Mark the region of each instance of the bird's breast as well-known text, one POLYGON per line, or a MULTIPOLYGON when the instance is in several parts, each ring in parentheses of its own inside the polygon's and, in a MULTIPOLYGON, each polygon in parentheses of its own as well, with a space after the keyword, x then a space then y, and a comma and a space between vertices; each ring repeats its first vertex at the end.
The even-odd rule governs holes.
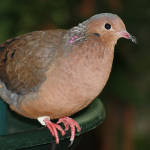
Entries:
MULTIPOLYGON (((38 98, 34 101, 34 107, 32 104, 32 111, 34 108, 34 112, 39 112, 35 116, 39 116, 48 115, 52 118, 59 118, 65 116, 69 116, 79 111, 88 105, 102 90, 108 79, 111 69, 113 57, 113 53, 107 54, 103 51, 99 53, 95 54, 93 50, 88 53, 82 53, 79 51, 77 52, 78 54, 71 53, 67 56, 61 57, 55 65, 53 70, 49 69, 46 74, 47 78, 45 82, 42 84, 38 93, 38 98), (40 107, 40 109, 36 109, 40 107)), ((29 104, 28 106, 24 104, 23 108, 24 107, 29 108, 29 104)))

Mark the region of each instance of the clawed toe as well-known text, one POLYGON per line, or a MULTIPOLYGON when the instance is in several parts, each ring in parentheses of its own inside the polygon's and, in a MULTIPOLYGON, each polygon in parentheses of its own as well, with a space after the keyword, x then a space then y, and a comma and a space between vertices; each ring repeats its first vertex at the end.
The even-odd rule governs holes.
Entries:
POLYGON ((53 123, 47 118, 46 117, 43 121, 45 122, 45 124, 50 131, 53 136, 55 137, 57 145, 58 143, 59 145, 59 138, 57 130, 58 129, 61 133, 63 137, 65 135, 65 131, 62 129, 60 125, 53 123))
POLYGON ((78 133, 79 131, 80 133, 81 129, 79 125, 76 121, 71 118, 67 117, 63 117, 65 118, 60 118, 57 123, 57 124, 62 123, 63 123, 65 127, 65 131, 67 131, 69 128, 70 125, 71 133, 71 138, 70 136, 71 145, 73 143, 75 136, 75 128, 76 128, 78 133))

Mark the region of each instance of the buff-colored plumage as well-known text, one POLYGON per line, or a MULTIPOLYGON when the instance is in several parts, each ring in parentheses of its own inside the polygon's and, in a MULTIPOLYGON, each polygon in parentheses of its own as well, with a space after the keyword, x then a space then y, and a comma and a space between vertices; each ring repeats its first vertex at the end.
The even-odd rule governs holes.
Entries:
POLYGON ((74 27, 69 30, 58 30, 38 31, 27 34, 11 39, 0 45, 0 82, 1 80, 0 96, 10 105, 11 109, 24 116, 35 119, 41 116, 50 116, 51 119, 60 118, 65 116, 69 116, 79 111, 84 108, 93 101, 96 96, 102 91, 108 79, 112 65, 114 53, 114 47, 117 41, 120 37, 131 38, 131 37, 126 31, 125 25, 117 15, 104 13, 103 14, 99 14, 92 17, 75 27, 74 27), (110 25, 111 29, 107 29, 110 25))

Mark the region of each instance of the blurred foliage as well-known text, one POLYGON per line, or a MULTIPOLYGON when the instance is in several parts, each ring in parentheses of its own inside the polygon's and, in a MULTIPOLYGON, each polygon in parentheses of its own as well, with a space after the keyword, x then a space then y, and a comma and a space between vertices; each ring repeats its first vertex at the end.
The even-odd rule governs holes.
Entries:
POLYGON ((0 41, 6 40, 7 38, 20 34, 34 30, 37 30, 43 27, 52 23, 56 25, 61 27, 67 25, 69 20, 72 16, 70 14, 72 8, 74 4, 72 1, 71 5, 69 0, 18 0, 1 0, 0 7, 0 33, 0 41))

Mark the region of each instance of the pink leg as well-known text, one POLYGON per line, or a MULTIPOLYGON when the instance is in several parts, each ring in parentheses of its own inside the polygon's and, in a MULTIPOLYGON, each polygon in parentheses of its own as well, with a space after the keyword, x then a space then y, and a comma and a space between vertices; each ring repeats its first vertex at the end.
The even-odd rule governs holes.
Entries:
POLYGON ((65 135, 65 131, 60 127, 60 125, 53 123, 47 118, 43 120, 45 123, 46 127, 50 130, 51 134, 55 137, 57 145, 58 143, 59 145, 59 139, 57 129, 60 131, 63 136, 65 135))
POLYGON ((71 138, 70 136, 71 145, 73 143, 75 136, 75 126, 77 128, 77 132, 80 132, 81 130, 81 129, 78 123, 74 120, 68 117, 63 117, 65 118, 60 118, 57 123, 57 124, 62 123, 64 123, 65 128, 66 132, 69 128, 70 125, 71 131, 71 138))

